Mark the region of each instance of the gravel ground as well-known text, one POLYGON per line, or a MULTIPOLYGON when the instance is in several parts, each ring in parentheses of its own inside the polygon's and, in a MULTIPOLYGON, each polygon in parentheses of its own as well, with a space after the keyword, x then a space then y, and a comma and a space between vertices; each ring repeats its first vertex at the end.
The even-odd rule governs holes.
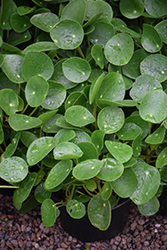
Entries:
POLYGON ((45 228, 40 218, 40 212, 38 208, 24 215, 19 215, 12 204, 12 197, 4 196, 0 193, 0 250, 33 250, 37 249, 42 250, 109 250, 121 250, 126 249, 133 250, 131 249, 152 250, 167 249, 167 216, 156 215, 149 218, 142 216, 138 211, 136 207, 132 203, 131 206, 128 221, 122 233, 119 234, 111 240, 87 243, 84 243, 71 236, 62 229, 59 218, 53 227, 45 228))

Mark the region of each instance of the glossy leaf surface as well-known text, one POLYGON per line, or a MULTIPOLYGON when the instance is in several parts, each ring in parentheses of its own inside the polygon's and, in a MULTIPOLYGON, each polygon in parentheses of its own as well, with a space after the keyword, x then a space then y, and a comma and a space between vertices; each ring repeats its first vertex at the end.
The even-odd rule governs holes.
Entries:
POLYGON ((121 0, 120 3, 120 10, 123 15, 127 18, 132 19, 139 18, 137 17, 141 16, 144 11, 144 5, 142 1, 143 0, 133 0, 133 2, 130 0, 121 0))
POLYGON ((59 22, 59 19, 57 15, 56 14, 47 12, 48 13, 43 13, 37 14, 32 16, 30 20, 32 24, 39 28, 40 29, 46 32, 50 32, 51 30, 55 25, 55 24, 59 22))
POLYGON ((71 217, 75 219, 79 219, 83 217, 84 216, 86 212, 86 208, 85 208, 84 204, 76 200, 71 200, 67 203, 66 208, 66 209, 68 213, 71 217))
POLYGON ((49 198, 48 198, 44 200, 41 206, 41 213, 42 219, 44 226, 50 227, 55 223, 56 219, 56 208, 54 202, 49 198))
POLYGON ((79 147, 73 143, 71 142, 61 142, 54 148, 53 152, 54 158, 57 160, 67 160, 71 159, 80 158, 83 154, 83 153, 79 147))
POLYGON ((138 208, 141 214, 145 216, 151 216, 157 213, 159 209, 160 205, 159 201, 156 196, 153 196, 150 200, 145 203, 141 205, 138 205, 138 208))
POLYGON ((36 200, 41 203, 46 199, 51 197, 51 192, 46 190, 45 191, 44 184, 42 183, 40 183, 35 190, 35 194, 34 192, 35 198, 36 200))
POLYGON ((3 89, 1 90, 0 91, 0 107, 4 110, 7 115, 10 115, 15 114, 18 108, 19 102, 18 103, 18 98, 14 91, 11 89, 3 89))
POLYGON ((9 123, 12 128, 16 131, 28 130, 29 129, 40 126, 42 123, 43 122, 39 119, 35 117, 31 117, 26 115, 18 114, 14 114, 9 117, 9 123))

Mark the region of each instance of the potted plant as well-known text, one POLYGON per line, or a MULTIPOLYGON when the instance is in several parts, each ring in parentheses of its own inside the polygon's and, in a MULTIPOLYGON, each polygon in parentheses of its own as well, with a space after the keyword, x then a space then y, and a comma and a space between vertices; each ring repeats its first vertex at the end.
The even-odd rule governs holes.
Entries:
POLYGON ((147 0, 136 0, 132 2, 128 0, 97 1, 75 0, 37 0, 27 1, 11 0, 1 0, 1 25, 0 82, 0 148, 1 154, 0 177, 8 183, 5 187, 14 188, 13 203, 19 213, 26 212, 32 209, 40 203, 42 220, 45 226, 52 226, 60 212, 59 208, 64 206, 68 214, 75 219, 80 219, 87 214, 92 225, 103 231, 107 230, 111 222, 111 207, 116 205, 121 198, 129 198, 137 205, 140 212, 147 216, 155 214, 159 208, 159 197, 166 180, 167 148, 166 140, 167 116, 167 98, 166 93, 167 65, 166 48, 167 8, 166 0, 161 0, 161 4, 147 0), (53 194, 59 194, 60 200, 54 202, 53 194))

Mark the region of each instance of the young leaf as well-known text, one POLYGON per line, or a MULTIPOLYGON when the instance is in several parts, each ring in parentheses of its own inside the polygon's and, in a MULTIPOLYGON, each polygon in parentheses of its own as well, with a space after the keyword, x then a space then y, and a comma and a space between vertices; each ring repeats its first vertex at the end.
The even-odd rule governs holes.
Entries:
POLYGON ((71 217, 75 219, 81 219, 86 213, 86 209, 83 203, 79 202, 76 200, 71 200, 67 203, 66 208, 66 210, 71 217))

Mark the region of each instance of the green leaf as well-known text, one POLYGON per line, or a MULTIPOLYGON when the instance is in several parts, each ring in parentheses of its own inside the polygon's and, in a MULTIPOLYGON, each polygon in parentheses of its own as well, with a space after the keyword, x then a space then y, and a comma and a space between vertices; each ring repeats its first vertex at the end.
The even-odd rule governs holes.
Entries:
POLYGON ((142 119, 149 122, 154 123, 159 123, 163 121, 167 116, 167 96, 163 90, 156 90, 148 93, 142 100, 141 104, 139 108, 139 113, 142 119), (153 105, 153 100, 156 100, 156 103, 155 101, 153 105))
POLYGON ((95 180, 91 179, 89 179, 84 182, 86 187, 89 191, 94 192, 97 188, 97 182, 96 184, 95 180))
POLYGON ((97 175, 97 177, 101 179, 102 180, 109 181, 113 181, 117 179, 123 174, 124 168, 122 163, 117 160, 113 158, 107 158, 102 160, 103 164, 103 165, 100 171, 97 175))
POLYGON ((19 131, 17 134, 16 132, 16 134, 11 141, 10 145, 9 143, 5 150, 4 154, 2 155, 6 158, 11 157, 14 153, 18 145, 19 139, 20 139, 20 135, 21 135, 19 131))
POLYGON ((104 140, 105 132, 101 130, 96 130, 92 132, 91 138, 93 143, 96 147, 99 154, 101 154, 101 150, 103 149, 104 145, 104 140))
POLYGON ((95 99, 99 88, 102 82, 105 75, 105 73, 102 73, 98 78, 93 81, 90 87, 89 94, 89 104, 92 104, 93 103, 95 99))
POLYGON ((143 74, 136 78, 135 82, 134 82, 130 91, 130 95, 132 99, 140 103, 141 102, 143 97, 148 93, 153 90, 160 89, 162 89, 162 85, 160 84, 158 80, 156 80, 153 76, 149 75, 147 75, 143 74))
POLYGON ((29 195, 36 180, 37 174, 38 173, 33 172, 31 173, 29 173, 26 177, 21 183, 18 189, 16 190, 15 191, 18 201, 21 203, 28 198, 29 195))
POLYGON ((134 79, 141 75, 140 70, 140 63, 149 55, 148 52, 147 52, 143 49, 139 49, 135 51, 134 52, 134 53, 132 57, 128 63, 122 67, 123 74, 128 77, 134 79))
POLYGON ((142 133, 142 129, 137 125, 134 123, 125 123, 123 127, 118 131, 118 136, 120 140, 134 140, 138 135, 142 133))
POLYGON ((56 114, 58 110, 56 109, 57 110, 50 111, 46 111, 37 117, 43 122, 44 125, 47 121, 48 121, 56 114))
POLYGON ((1 2, 1 14, 0 23, 1 29, 6 30, 10 30, 11 28, 10 21, 10 17, 13 13, 17 11, 17 7, 14 1, 12 0, 7 0, 9 1, 3 0, 1 2))
POLYGON ((115 193, 122 198, 127 198, 131 196, 137 187, 138 181, 135 173, 132 168, 129 168, 125 169, 122 175, 116 180, 111 182, 111 185, 115 193))
POLYGON ((167 26, 167 20, 164 20, 160 22, 154 27, 155 29, 158 33, 163 43, 167 43, 167 38, 165 30, 166 30, 167 26))
POLYGON ((166 0, 155 0, 157 1, 150 0, 152 1, 148 0, 144 0, 144 5, 147 12, 152 16, 156 18, 157 18, 161 17, 165 15, 166 17, 167 9, 167 4, 166 0))
POLYGON ((17 9, 17 11, 20 16, 24 16, 24 15, 32 13, 36 8, 36 6, 35 6, 32 8, 28 6, 19 6, 17 9))
POLYGON ((155 53, 161 50, 162 46, 162 42, 160 37, 158 33, 155 28, 150 25, 146 24, 143 24, 143 33, 142 37, 141 42, 142 45, 145 50, 151 53, 155 53))
POLYGON ((28 17, 26 16, 20 16, 19 14, 15 13, 13 13, 10 18, 10 23, 14 31, 18 33, 21 33, 25 31, 31 27, 31 24, 28 17))
POLYGON ((112 187, 110 182, 105 182, 105 185, 104 183, 103 188, 101 194, 101 198, 106 201, 107 200, 109 199, 112 193, 112 187))
POLYGON ((167 166, 167 156, 166 158, 167 154, 167 147, 165 147, 158 156, 158 157, 156 161, 156 168, 161 168, 165 166, 166 164, 167 166))
POLYGON ((21 68, 22 70, 23 57, 19 55, 6 55, 4 59, 3 66, 2 64, 2 69, 3 71, 10 80, 15 83, 19 84, 24 82, 25 81, 22 75, 21 68))
POLYGON ((141 133, 133 140, 132 144, 133 154, 134 157, 139 157, 141 153, 142 149, 142 134, 141 133))
POLYGON ((55 114, 45 123, 44 123, 42 127, 42 131, 46 132, 47 133, 55 133, 60 130, 60 127, 56 125, 56 121, 61 117, 63 116, 60 114, 55 114))
POLYGON ((48 13, 41 13, 33 15, 30 20, 31 23, 38 28, 46 32, 50 32, 51 30, 55 25, 55 24, 59 22, 59 18, 56 14, 47 12, 48 13))
POLYGON ((141 16, 144 11, 144 5, 142 1, 143 0, 133 0, 133 2, 130 0, 121 0, 119 6, 120 10, 122 14, 123 15, 127 18, 132 19, 139 18, 137 17, 141 16))
POLYGON ((21 138, 20 138, 23 144, 27 147, 29 147, 32 142, 37 139, 37 136, 31 132, 27 131, 22 131, 21 134, 21 138))
POLYGON ((19 182, 25 178, 28 173, 28 166, 26 162, 21 158, 16 156, 12 156, 4 160, 0 163, 0 177, 8 182, 16 183, 19 182))
POLYGON ((133 168, 133 172, 134 171, 137 177, 138 181, 138 185, 136 189, 130 198, 131 198, 133 202, 137 205, 141 205, 145 203, 151 199, 156 193, 159 187, 160 183, 160 175, 158 170, 154 167, 149 165, 144 162, 139 162, 141 163, 137 163, 133 168))
POLYGON ((73 20, 69 19, 64 19, 66 20, 62 20, 59 22, 51 29, 50 34, 50 35, 52 39, 59 48, 67 50, 69 49, 70 50, 77 48, 82 42, 84 36, 84 32, 82 26, 77 22, 73 20))
POLYGON ((102 46, 103 49, 109 39, 115 35, 115 31, 113 25, 107 22, 103 21, 99 21, 99 22, 94 23, 95 28, 94 31, 89 34, 88 33, 88 38, 91 43, 94 44, 98 44, 102 46))
POLYGON ((84 107, 79 105, 75 105, 67 109, 65 113, 65 120, 69 123, 74 126, 81 127, 85 126, 91 123, 95 122, 95 118, 94 117, 89 111, 89 110, 84 107))
POLYGON ((19 103, 18 98, 14 91, 11 89, 3 89, 1 90, 0 91, 0 107, 4 110, 7 115, 10 115, 15 114, 16 110, 17 111, 19 103))
POLYGON ((55 224, 56 218, 56 208, 54 202, 49 198, 48 198, 44 200, 41 206, 41 213, 42 219, 44 226, 49 227, 50 227, 55 224))
POLYGON ((32 142, 28 148, 27 153, 27 160, 29 165, 31 166, 36 164, 44 158, 58 143, 58 141, 57 139, 53 137, 45 136, 46 137, 41 137, 32 142))
POLYGON ((163 142, 165 135, 166 130, 165 127, 161 126, 157 129, 145 139, 145 142, 151 144, 159 144, 163 142))
POLYGON ((59 162, 58 162, 50 171, 46 179, 44 184, 44 188, 47 190, 50 190, 56 187, 64 181, 69 174, 72 168, 73 163, 72 162, 71 160, 64 160, 59 162))
POLYGON ((43 41, 39 42, 36 42, 31 44, 25 48, 22 52, 23 54, 27 54, 29 52, 38 51, 36 52, 46 51, 57 50, 57 46, 52 42, 46 41, 43 42, 43 41))
POLYGON ((54 67, 52 61, 49 56, 42 52, 36 52, 28 52, 25 56, 23 61, 22 70, 22 74, 25 81, 28 81, 31 77, 36 76, 36 75, 41 76, 47 80, 51 77, 54 71, 54 67))
POLYGON ((61 83, 66 89, 70 89, 74 87, 75 85, 76 87, 76 83, 71 82, 65 77, 63 71, 62 66, 63 62, 67 59, 62 59, 58 61, 54 66, 54 72, 50 80, 52 80, 58 83, 61 83))
POLYGON ((54 158, 57 160, 67 160, 71 159, 80 158, 83 154, 83 153, 79 147, 73 143, 71 142, 61 142, 54 148, 53 152, 54 158))
POLYGON ((0 145, 4 140, 4 134, 2 124, 0 122, 0 145))
POLYGON ((160 82, 160 83, 166 80, 167 78, 167 60, 166 56, 159 54, 155 54, 147 57, 141 62, 140 66, 141 74, 147 74, 152 76, 160 82), (157 66, 158 64, 158 68, 157 66))
POLYGON ((56 138, 60 141, 59 142, 69 141, 75 137, 75 133, 74 130, 66 129, 62 129, 60 130, 56 133, 55 138, 56 138))
POLYGON ((137 161, 133 156, 130 160, 125 163, 124 164, 124 168, 128 168, 134 166, 137 162, 137 161))
POLYGON ((84 205, 84 204, 76 200, 71 200, 67 203, 66 208, 66 210, 71 217, 75 219, 81 219, 86 213, 86 209, 84 205))
POLYGON ((111 220, 111 208, 109 200, 105 201, 101 198, 101 194, 97 194, 92 198, 88 204, 88 217, 92 225, 103 231, 107 230, 108 226, 109 227, 111 220))
POLYGON ((160 205, 159 201, 156 196, 153 196, 150 200, 145 203, 141 205, 139 205, 137 206, 140 213, 145 216, 151 216, 157 213, 159 209, 160 205))
POLYGON ((31 117, 26 115, 20 114, 14 114, 9 117, 9 122, 10 126, 14 129, 12 130, 19 131, 26 130, 40 126, 42 123, 43 122, 39 119, 35 117, 31 117))
POLYGON ((79 160, 78 158, 78 162, 81 162, 88 159, 98 159, 98 153, 97 149, 93 143, 91 142, 87 142, 83 141, 85 142, 81 142, 77 144, 79 146, 83 153, 82 157, 79 160))
POLYGON ((88 62, 85 60, 81 58, 77 57, 73 57, 64 61, 62 66, 63 72, 65 76, 68 80, 73 82, 76 83, 80 83, 86 81, 89 77, 91 72, 91 68, 88 62))
POLYGON ((70 141, 76 144, 80 143, 81 142, 85 142, 83 141, 88 142, 92 142, 91 138, 86 132, 82 131, 75 131, 75 137, 70 141))
POLYGON ((120 66, 124 65, 128 63, 132 57, 134 52, 134 43, 130 35, 129 35, 125 33, 119 33, 110 39, 106 44, 104 49, 104 53, 107 60, 111 63, 115 65, 120 65, 120 66))
POLYGON ((84 94, 78 91, 75 91, 73 92, 66 98, 65 103, 65 110, 66 110, 70 107, 75 105, 79 105, 84 106, 87 104, 87 100, 84 94))
POLYGON ((24 202, 23 203, 21 207, 17 212, 19 213, 17 214, 22 214, 27 213, 35 208, 39 205, 39 201, 38 203, 36 199, 35 198, 33 194, 32 196, 31 196, 24 202))
MULTIPOLYGON (((22 43, 24 43, 30 40, 31 39, 31 35, 29 31, 27 30, 22 33, 18 33, 12 30, 10 33, 10 34, 7 40, 8 44, 10 44, 10 46, 12 46, 12 45, 14 46, 18 45, 22 43)), ((10 47, 10 50, 12 50, 13 50, 13 48, 10 47)), ((14 48, 16 48, 15 46, 14 48)))
POLYGON ((91 54, 97 65, 102 69, 104 68, 104 62, 103 53, 102 46, 98 45, 100 44, 96 44, 92 47, 91 52, 91 54))
POLYGON ((28 80, 28 81, 25 88, 25 96, 28 104, 32 107, 37 107, 41 105, 45 99, 48 92, 49 86, 48 82, 42 77, 37 75, 32 77, 28 80))
POLYGON ((86 1, 80 0, 75 0, 71 2, 70 2, 64 7, 62 12, 61 15, 61 20, 68 19, 70 19, 76 21, 82 25, 84 20, 86 7, 86 1))
POLYGON ((114 158, 121 162, 122 163, 127 162, 132 156, 133 152, 132 147, 123 143, 119 142, 111 141, 107 141, 106 139, 105 144, 107 148, 114 158))
POLYGON ((64 86, 62 84, 54 82, 54 81, 49 80, 48 82, 49 84, 49 89, 47 93, 46 97, 41 105, 43 108, 51 110, 53 109, 53 110, 61 106, 65 99, 66 95, 66 90, 64 86))
POLYGON ((107 134, 111 134, 116 132, 120 130, 124 123, 124 114, 121 108, 115 107, 105 107, 100 111, 98 115, 97 122, 99 129, 104 131, 107 134))
POLYGON ((98 90, 96 97, 96 101, 97 105, 101 108, 107 106, 103 103, 106 101, 116 102, 117 101, 121 101, 124 99, 125 93, 125 84, 121 74, 115 72, 111 72, 105 76, 98 90), (103 101, 101 100, 102 98, 103 100, 103 101), (112 81, 112 85, 111 83, 112 81))
POLYGON ((78 164, 73 168, 73 172, 72 173, 75 178, 80 180, 84 180, 92 178, 97 175, 97 174, 100 170, 103 164, 101 161, 94 159, 90 159, 92 160, 87 160, 83 161, 78 164))

